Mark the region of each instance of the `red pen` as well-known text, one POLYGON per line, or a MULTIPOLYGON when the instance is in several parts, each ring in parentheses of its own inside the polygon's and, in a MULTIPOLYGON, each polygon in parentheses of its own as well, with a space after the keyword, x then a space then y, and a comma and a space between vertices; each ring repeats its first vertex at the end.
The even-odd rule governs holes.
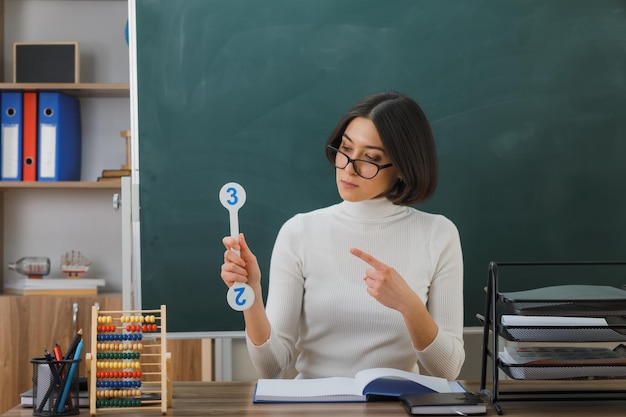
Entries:
MULTIPOLYGON (((57 361, 60 361, 63 359, 61 348, 59 344, 57 343, 55 343, 53 350, 57 361)), ((56 365, 61 366, 61 364, 60 362, 56 365)))

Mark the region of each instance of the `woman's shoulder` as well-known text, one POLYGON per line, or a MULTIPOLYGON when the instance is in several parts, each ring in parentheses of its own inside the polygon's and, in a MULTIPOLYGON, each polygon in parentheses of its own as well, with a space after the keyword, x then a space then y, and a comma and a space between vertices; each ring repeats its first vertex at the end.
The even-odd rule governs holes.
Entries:
POLYGON ((434 227, 442 228, 456 231, 457 228, 453 221, 447 217, 443 214, 436 213, 432 213, 416 209, 417 208, 410 207, 411 215, 420 221, 431 225, 434 227))

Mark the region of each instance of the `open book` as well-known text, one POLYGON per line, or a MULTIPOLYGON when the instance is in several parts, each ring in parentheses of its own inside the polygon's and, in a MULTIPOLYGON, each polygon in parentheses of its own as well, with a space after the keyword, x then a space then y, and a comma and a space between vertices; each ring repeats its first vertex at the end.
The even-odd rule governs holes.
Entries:
POLYGON ((373 368, 358 372, 354 378, 344 377, 334 377, 311 379, 259 379, 257 383, 254 398, 254 403, 269 402, 364 402, 377 397, 398 397, 402 394, 448 392, 465 392, 464 387, 458 381, 449 381, 443 378, 422 375, 390 368, 373 368))

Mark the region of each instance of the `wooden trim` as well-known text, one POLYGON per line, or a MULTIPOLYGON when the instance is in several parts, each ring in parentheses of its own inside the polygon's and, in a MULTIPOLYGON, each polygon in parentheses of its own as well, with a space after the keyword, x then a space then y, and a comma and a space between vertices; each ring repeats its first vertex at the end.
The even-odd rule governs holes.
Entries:
POLYGON ((213 355, 213 339, 202 339, 201 348, 201 356, 202 370, 201 381, 213 381, 214 379, 213 371, 214 367, 213 364, 214 360, 213 355))
POLYGON ((97 182, 79 181, 59 181, 55 182, 35 181, 31 182, 17 181, 14 182, 10 181, 0 181, 0 190, 5 189, 121 189, 121 179, 110 180, 97 182))
POLYGON ((8 83, 4 82, 0 84, 0 91, 56 91, 79 97, 98 97, 127 98, 130 94, 130 88, 128 83, 37 83, 8 83))

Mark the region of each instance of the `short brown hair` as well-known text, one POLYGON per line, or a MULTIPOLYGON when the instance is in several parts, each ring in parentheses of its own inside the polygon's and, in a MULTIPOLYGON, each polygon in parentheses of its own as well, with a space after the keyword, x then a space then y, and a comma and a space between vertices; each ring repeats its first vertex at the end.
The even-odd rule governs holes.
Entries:
MULTIPOLYGON (((386 196, 393 204, 411 206, 426 200, 434 194, 438 179, 438 163, 435 143, 430 125, 420 106, 410 97, 395 91, 390 91, 367 96, 356 103, 342 118, 328 138, 326 146, 330 145, 336 148, 340 145, 344 131, 352 120, 358 117, 363 117, 372 121, 381 139, 383 145, 393 164, 399 172, 400 179, 386 196)), ((334 160, 334 153, 326 147, 326 156, 332 164, 334 160)))

